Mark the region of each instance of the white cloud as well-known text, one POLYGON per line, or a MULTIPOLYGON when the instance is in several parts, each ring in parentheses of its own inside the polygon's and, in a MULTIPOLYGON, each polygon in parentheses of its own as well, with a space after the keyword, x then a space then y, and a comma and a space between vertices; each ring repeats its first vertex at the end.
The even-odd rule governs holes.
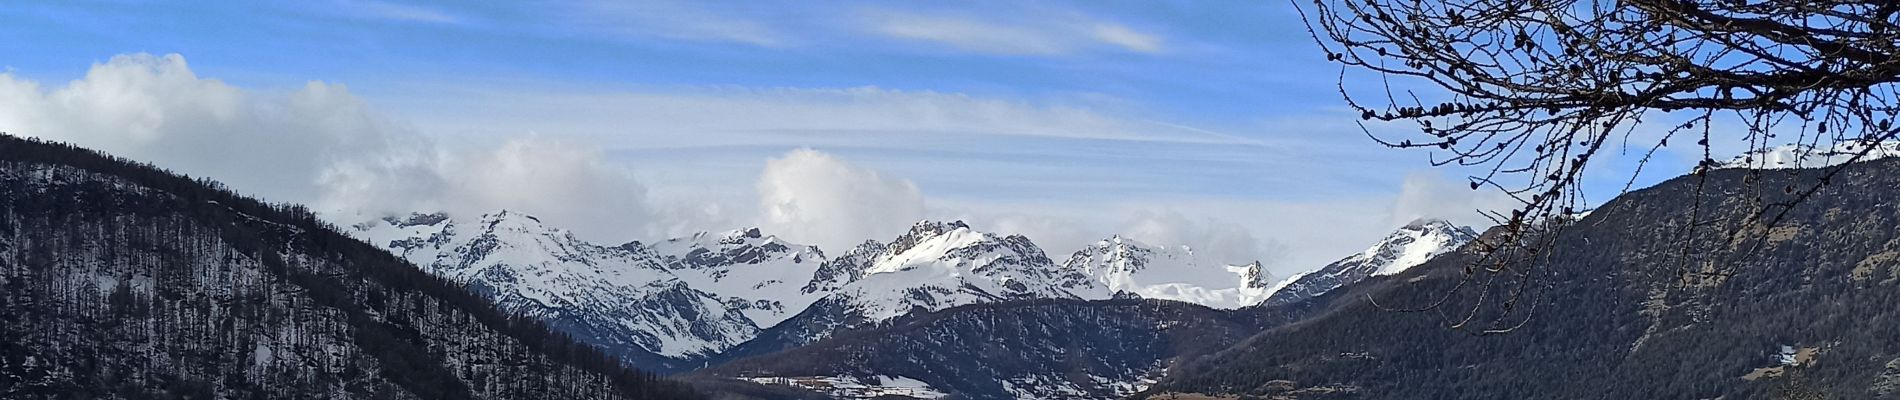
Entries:
POLYGON ((1495 188, 1486 186, 1473 191, 1466 182, 1456 182, 1446 179, 1436 171, 1421 171, 1406 175, 1399 193, 1390 206, 1386 223, 1395 227, 1420 218, 1431 218, 1444 219, 1463 225, 1469 225, 1481 231, 1491 225, 1491 221, 1478 211, 1498 212, 1511 210, 1517 206, 1517 202, 1495 188))
POLYGON ((906 180, 883 176, 875 171, 855 166, 827 154, 809 149, 799 149, 768 161, 758 180, 760 226, 791 241, 815 244, 834 253, 843 251, 867 239, 883 239, 895 236, 912 222, 924 217, 924 199, 916 185, 906 180))
POLYGON ((951 46, 962 50, 985 53, 1016 55, 1046 55, 1067 53, 1072 50, 1071 44, 1050 33, 1028 28, 961 18, 891 13, 883 15, 875 20, 871 28, 877 33, 896 38, 935 42, 951 46))
MULTIPOLYGON (((1239 199, 1157 199, 1126 202, 1105 201, 1088 203, 1040 204, 1010 203, 959 203, 932 201, 940 207, 953 208, 955 212, 934 211, 963 218, 978 228, 1027 235, 1053 257, 1059 259, 1089 243, 1117 234, 1154 245, 1189 246, 1206 262, 1236 264, 1259 260, 1277 277, 1314 269, 1364 248, 1407 222, 1391 212, 1401 197, 1420 199, 1415 188, 1412 195, 1377 194, 1309 200, 1239 199)), ((1446 210, 1470 209, 1462 205, 1445 205, 1446 210)), ((1452 219, 1460 223, 1478 224, 1467 219, 1452 219)), ((1448 182, 1432 185, 1449 188, 1448 182)))
POLYGON ((1269 253, 1263 241, 1255 238, 1249 228, 1230 222, 1222 222, 1211 217, 1191 218, 1177 211, 1139 211, 1121 230, 1126 237, 1151 244, 1170 247, 1185 246, 1193 250, 1198 261, 1209 264, 1239 264, 1264 259, 1269 253))
POLYGON ((990 206, 981 211, 964 211, 953 215, 960 215, 954 219, 964 220, 976 228, 1001 234, 1018 234, 1029 238, 1051 258, 1059 262, 1077 250, 1107 237, 1107 230, 1085 219, 1058 214, 1055 210, 1031 212, 1016 211, 1007 206, 990 206))
POLYGON ((1114 24, 1103 23, 1095 25, 1091 30, 1095 38, 1105 43, 1116 45, 1132 51, 1147 53, 1157 53, 1162 51, 1162 39, 1153 35, 1136 31, 1127 27, 1114 24))
POLYGON ((376 213, 438 210, 478 213, 504 207, 532 213, 596 239, 621 239, 648 233, 656 219, 647 202, 645 188, 622 167, 608 164, 591 148, 538 137, 515 138, 492 146, 443 147, 405 124, 393 122, 338 85, 315 82, 284 93, 240 89, 193 73, 182 56, 122 55, 92 66, 84 78, 53 89, 9 74, 0 74, 0 130, 17 135, 68 142, 189 174, 216 179, 237 190, 270 200, 311 204, 349 223, 376 213))
MULTIPOLYGON (((1037 205, 1016 203, 956 204, 954 210, 938 209, 933 214, 951 215, 969 222, 974 228, 1004 234, 1019 234, 1029 237, 1053 259, 1062 260, 1079 249, 1114 235, 1118 235, 1156 246, 1174 247, 1185 246, 1193 250, 1199 262, 1206 265, 1237 264, 1260 261, 1269 265, 1285 260, 1286 250, 1279 240, 1256 235, 1256 229, 1270 225, 1256 225, 1258 220, 1247 218, 1233 218, 1241 215, 1223 212, 1219 215, 1178 210, 1158 201, 1141 203, 1037 205)), ((1248 208, 1274 208, 1274 203, 1250 202, 1248 208)))
POLYGON ((147 161, 191 175, 216 177, 237 189, 279 200, 307 200, 314 197, 317 174, 331 161, 379 152, 412 134, 405 127, 377 116, 341 86, 315 82, 286 93, 251 92, 193 74, 181 56, 124 55, 93 65, 84 78, 56 88, 43 88, 36 82, 0 74, 0 129, 18 135, 70 142, 132 159, 147 161))
POLYGON ((1142 53, 1158 53, 1164 51, 1164 40, 1153 34, 1140 32, 1126 26, 1072 14, 1001 19, 961 15, 929 15, 888 10, 879 10, 862 13, 861 22, 868 32, 896 39, 936 43, 967 52, 1003 55, 1063 55, 1092 50, 1114 50, 1142 53))
MULTIPOLYGON (((1309 269, 1358 249, 1413 217, 1436 216, 1474 225, 1484 222, 1469 211, 1508 203, 1492 191, 1474 191, 1433 174, 1414 174, 1392 193, 1330 194, 1314 199, 1284 199, 1135 196, 1152 186, 1115 184, 1122 169, 1066 186, 1073 197, 1053 198, 1046 190, 1011 199, 1007 183, 1023 180, 1028 163, 978 168, 976 158, 998 155, 991 139, 957 143, 976 156, 918 159, 957 163, 940 174, 966 176, 964 198, 926 198, 912 178, 926 175, 914 167, 892 176, 889 160, 846 160, 813 149, 778 153, 787 147, 829 139, 856 145, 889 141, 894 159, 912 160, 905 151, 933 150, 915 131, 1059 139, 1023 157, 1114 152, 1092 140, 1110 139, 1143 156, 1155 155, 1154 144, 1227 140, 1198 132, 1141 130, 1139 123, 1080 107, 1049 106, 942 93, 892 91, 870 88, 839 90, 736 90, 687 93, 519 94, 514 97, 447 96, 438 120, 411 125, 385 116, 340 85, 316 82, 284 91, 250 90, 194 75, 181 56, 130 55, 94 65, 84 78, 54 87, 0 73, 0 131, 69 142, 227 183, 233 188, 273 200, 301 202, 338 212, 340 223, 378 213, 429 210, 477 212, 508 208, 531 213, 597 241, 653 239, 699 230, 723 230, 749 221, 787 238, 837 251, 867 239, 889 240, 918 218, 964 219, 983 230, 1026 234, 1056 258, 1116 233, 1160 245, 1187 245, 1221 263, 1266 260, 1278 275, 1309 269), (641 168, 669 172, 638 177, 601 149, 640 147, 668 149, 683 146, 726 146, 765 152, 723 167, 740 169, 729 178, 705 178, 682 170, 711 168, 691 153, 641 168), (442 121, 464 115, 466 125, 492 125, 491 135, 470 135, 442 121), (655 186, 653 175, 689 175, 655 186), (561 134, 522 136, 531 130, 561 134), (970 192, 987 202, 970 204, 970 192)), ((1177 158, 1116 158, 1145 168, 1220 158, 1199 151, 1177 158)), ((1237 174, 1216 176, 1220 183, 1253 175, 1250 164, 1233 164, 1237 174)), ((1146 176, 1184 180, 1192 170, 1160 169, 1146 176)), ((1275 159, 1244 151, 1226 155, 1236 160, 1275 159)), ((1074 178, 1070 175, 1049 175, 1049 182, 1074 178)))
POLYGON ((444 11, 422 6, 382 1, 368 0, 340 0, 330 6, 338 11, 361 17, 398 21, 449 24, 461 23, 461 19, 444 11))
MULTIPOLYGON (((582 236, 598 240, 629 240, 655 234, 663 218, 653 212, 645 186, 623 167, 606 163, 595 148, 537 135, 516 137, 491 148, 456 153, 436 152, 389 158, 375 163, 350 162, 337 164, 325 171, 320 185, 328 189, 316 204, 322 210, 348 210, 372 215, 410 212, 420 210, 442 210, 461 215, 473 215, 503 209, 521 211, 582 236)), ((691 214, 667 213, 674 218, 691 218, 691 214)))
POLYGON ((736 16, 726 10, 713 10, 701 2, 643 1, 636 2, 589 0, 554 4, 564 21, 582 29, 623 38, 661 38, 707 42, 729 42, 764 47, 776 47, 788 44, 790 38, 779 29, 755 19, 736 16))

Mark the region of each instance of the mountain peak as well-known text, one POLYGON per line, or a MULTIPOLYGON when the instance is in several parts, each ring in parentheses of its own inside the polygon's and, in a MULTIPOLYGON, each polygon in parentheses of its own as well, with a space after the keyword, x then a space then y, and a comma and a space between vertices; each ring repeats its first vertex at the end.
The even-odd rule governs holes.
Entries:
POLYGON ((1434 217, 1421 217, 1415 219, 1401 227, 1401 229, 1410 230, 1441 229, 1457 229, 1457 226, 1447 220, 1434 217))
POLYGON ((1476 237, 1477 233, 1468 227, 1454 225, 1448 221, 1437 219, 1421 219, 1409 224, 1390 234, 1383 240, 1361 253, 1359 257, 1383 264, 1373 275, 1389 275, 1398 273, 1422 263, 1439 254, 1453 250, 1476 237))
POLYGON ((969 229, 970 227, 964 221, 958 220, 951 221, 921 220, 912 225, 909 232, 916 233, 943 234, 958 229, 969 229))
POLYGON ((483 215, 481 218, 484 224, 492 225, 501 222, 513 222, 520 225, 529 226, 542 226, 546 224, 537 217, 523 212, 504 209, 499 210, 483 215))
POLYGON ((395 226, 402 227, 431 225, 435 225, 449 219, 446 213, 442 212, 426 213, 417 212, 404 216, 397 216, 393 215, 385 217, 382 220, 395 226))
POLYGON ((1862 152, 1868 153, 1857 161, 1868 161, 1883 158, 1900 156, 1900 141, 1882 141, 1878 142, 1855 140, 1843 140, 1825 148, 1803 143, 1788 144, 1770 148, 1753 150, 1743 153, 1726 162, 1715 164, 1715 169, 1788 169, 1829 167, 1846 163, 1862 152))
POLYGON ((1188 246, 1153 246, 1119 235, 1114 235, 1096 242, 1072 254, 1060 267, 1067 275, 1064 287, 1093 299, 1118 298, 1125 296, 1183 301, 1216 308, 1235 308, 1254 304, 1265 297, 1265 284, 1255 282, 1269 279, 1258 263, 1231 265, 1196 256, 1188 246))
POLYGON ((1074 294, 1063 289, 1054 262, 1028 238, 1018 235, 1003 236, 974 230, 962 221, 943 222, 927 220, 914 224, 907 232, 880 248, 872 240, 829 261, 805 289, 809 291, 832 289, 837 300, 854 308, 857 315, 869 321, 881 321, 919 309, 935 310, 965 304, 1036 298, 1077 298, 1074 294))
POLYGON ((684 244, 690 246, 708 247, 720 244, 743 244, 751 240, 760 239, 776 239, 776 236, 765 235, 759 227, 746 227, 723 231, 703 231, 695 232, 687 236, 665 239, 662 243, 684 244))
POLYGON ((1280 284, 1262 304, 1270 306, 1295 303, 1374 276, 1398 274, 1441 254, 1455 250, 1476 238, 1478 234, 1469 227, 1459 226, 1438 219, 1419 219, 1394 231, 1362 252, 1348 256, 1318 269, 1293 276, 1280 284))
POLYGON ((902 253, 911 249, 924 241, 960 230, 972 230, 967 224, 960 220, 949 222, 945 222, 930 220, 924 220, 913 224, 907 232, 893 240, 888 246, 888 253, 895 254, 902 253))
POLYGON ((1117 234, 1096 242, 1095 246, 1106 247, 1114 247, 1118 246, 1152 250, 1159 248, 1140 241, 1117 234))

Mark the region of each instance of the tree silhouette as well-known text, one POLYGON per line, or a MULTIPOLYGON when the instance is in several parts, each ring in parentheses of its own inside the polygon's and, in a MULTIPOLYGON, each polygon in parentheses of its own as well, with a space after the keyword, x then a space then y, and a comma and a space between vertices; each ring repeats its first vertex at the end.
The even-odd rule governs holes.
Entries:
MULTIPOLYGON (((1510 289, 1480 297, 1509 310, 1533 290, 1526 276, 1534 275, 1540 248, 1558 235, 1547 229, 1589 207, 1581 187, 1587 164, 1606 153, 1639 149, 1637 172, 1672 141, 1701 151, 1697 177, 1716 165, 1715 145, 1741 145, 1754 152, 1785 144, 1807 145, 1800 156, 1828 156, 1857 162, 1900 133, 1893 123, 1900 98, 1900 2, 1828 0, 1310 0, 1310 6, 1294 1, 1327 60, 1342 65, 1338 90, 1365 121, 1416 124, 1416 132, 1369 136, 1392 148, 1423 148, 1433 152, 1432 164, 1472 166, 1486 171, 1470 178, 1470 188, 1501 190, 1520 202, 1517 210, 1489 214, 1502 228, 1484 242, 1490 256, 1467 272, 1473 291, 1490 293, 1500 276, 1514 277, 1510 289), (1378 77, 1364 81, 1350 72, 1378 77)), ((1824 188, 1833 171, 1804 184, 1760 189, 1784 192, 1773 202, 1756 201, 1758 223, 1775 226, 1790 208, 1824 188)), ((1711 270, 1684 265, 1681 274, 1732 274, 1732 262, 1711 270)), ((1483 313, 1474 308, 1447 318, 1460 329, 1483 313)), ((1730 242, 1740 241, 1750 229, 1731 229, 1730 242)), ((1509 322, 1483 328, 1482 332, 1509 331, 1509 322)), ((1705 229, 1700 223, 1682 229, 1705 229)))

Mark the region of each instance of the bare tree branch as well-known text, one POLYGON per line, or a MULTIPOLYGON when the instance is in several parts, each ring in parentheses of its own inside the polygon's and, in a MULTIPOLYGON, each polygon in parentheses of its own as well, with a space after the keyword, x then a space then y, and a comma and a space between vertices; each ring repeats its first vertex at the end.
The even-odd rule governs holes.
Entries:
MULTIPOLYGON (((1506 332, 1522 323, 1502 316, 1528 316, 1536 303, 1518 307, 1533 292, 1539 251, 1562 234, 1559 222, 1589 207, 1581 191, 1585 168, 1619 136, 1627 147, 1638 126, 1669 126, 1645 144, 1638 171, 1674 139, 1679 147, 1691 136, 1701 153, 1697 176, 1718 165, 1712 141, 1733 143, 1754 153, 1782 144, 1808 144, 1812 149, 1853 148, 1849 161, 1864 159, 1880 143, 1900 135, 1894 124, 1900 88, 1900 1, 1816 0, 1294 0, 1311 34, 1330 61, 1342 65, 1338 92, 1367 121, 1414 123, 1417 132, 1394 136, 1365 133, 1387 147, 1431 150, 1433 165, 1480 166, 1487 172, 1470 178, 1472 189, 1494 188, 1520 201, 1519 209, 1494 216, 1503 231, 1486 252, 1482 265, 1467 269, 1464 300, 1478 303, 1446 316, 1448 326, 1484 333, 1506 332), (1365 85, 1347 70, 1379 75, 1377 84, 1365 85)), ((1833 175, 1833 170, 1806 188, 1785 188, 1793 202, 1761 203, 1755 222, 1779 224, 1793 205, 1816 194, 1833 175)), ((1734 273, 1735 261, 1713 270, 1689 266, 1689 246, 1683 245, 1681 275, 1734 273)), ((1681 238, 1722 224, 1682 224, 1681 238)), ((1450 293, 1418 310, 1444 308, 1455 296, 1450 293)), ((1746 240, 1737 228, 1728 234, 1730 245, 1746 240)), ((1700 209, 1688 211, 1692 222, 1708 216, 1700 209)), ((1634 175, 1622 190, 1635 185, 1634 175)))

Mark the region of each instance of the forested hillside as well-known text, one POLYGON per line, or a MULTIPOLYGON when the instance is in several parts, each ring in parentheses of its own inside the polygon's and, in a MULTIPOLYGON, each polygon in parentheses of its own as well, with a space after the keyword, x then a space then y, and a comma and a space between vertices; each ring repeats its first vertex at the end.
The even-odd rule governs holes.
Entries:
POLYGON ((1562 230, 1544 254, 1511 266, 1491 290, 1453 288, 1477 255, 1470 246, 1399 275, 1369 280, 1304 302, 1317 316, 1275 328, 1210 358, 1178 370, 1150 392, 1155 395, 1197 393, 1295 399, 1316 398, 1517 399, 1538 398, 1894 398, 1900 390, 1900 314, 1893 306, 1900 298, 1900 203, 1900 161, 1884 160, 1849 166, 1824 190, 1800 203, 1775 224, 1777 212, 1757 213, 1761 204, 1787 203, 1798 194, 1786 188, 1819 179, 1826 170, 1763 173, 1740 170, 1711 171, 1705 180, 1692 175, 1622 196, 1562 230), (1479 292, 1493 296, 1467 330, 1449 329, 1476 302, 1479 292), (1534 290, 1513 308, 1498 299, 1521 278, 1534 290), (1456 293, 1446 305, 1427 312, 1407 313, 1378 308, 1369 299, 1394 308, 1427 306, 1447 293, 1456 293), (1501 335, 1472 335, 1483 329, 1512 327, 1519 320, 1525 324, 1501 335))
POLYGON ((535 322, 498 313, 490 304, 379 249, 346 237, 298 206, 269 205, 237 194, 215 183, 178 176, 161 169, 76 148, 0 135, 0 322, 0 398, 334 398, 679 399, 700 397, 684 385, 632 370, 535 322))
POLYGON ((1179 356, 1206 354, 1253 334, 1273 319, 1261 311, 1234 312, 1174 301, 1134 299, 1088 301, 1048 299, 960 306, 936 312, 909 315, 863 330, 849 331, 805 346, 764 356, 738 360, 700 373, 742 377, 852 377, 865 382, 881 376, 915 380, 943 393, 974 399, 1032 398, 1115 398, 1136 392, 1168 371, 1179 356))

